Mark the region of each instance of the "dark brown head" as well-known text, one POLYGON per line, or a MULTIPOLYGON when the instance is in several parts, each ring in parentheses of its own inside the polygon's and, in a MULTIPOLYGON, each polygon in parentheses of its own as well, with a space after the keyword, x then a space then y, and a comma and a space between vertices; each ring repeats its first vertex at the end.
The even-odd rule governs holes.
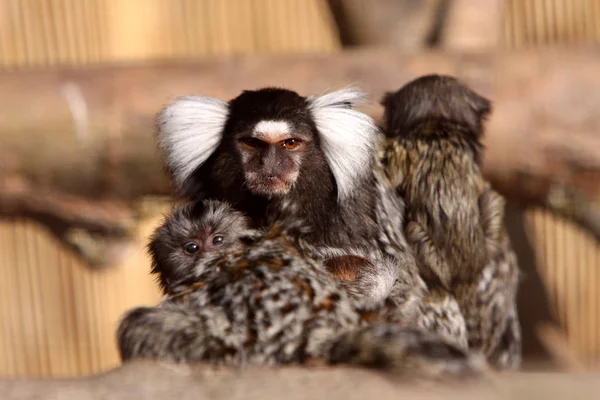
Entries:
POLYGON ((385 107, 384 116, 387 126, 385 131, 387 137, 401 137, 409 134, 414 126, 423 122, 440 120, 454 123, 465 127, 470 138, 479 141, 483 133, 483 123, 492 110, 490 101, 476 93, 454 77, 439 75, 428 75, 416 79, 408 83, 396 92, 387 92, 380 103, 385 107))
POLYGON ((320 144, 315 125, 309 112, 307 99, 289 90, 269 88, 257 91, 245 91, 239 96, 229 102, 230 117, 224 128, 224 141, 229 141, 239 156, 244 174, 245 183, 249 190, 256 195, 268 198, 284 196, 290 192, 299 177, 303 162, 308 161, 318 155, 320 144))
POLYGON ((240 239, 241 235, 248 229, 248 220, 243 214, 235 210, 228 203, 209 200, 185 203, 176 208, 155 231, 151 238, 148 248, 152 261, 152 273, 158 274, 158 280, 163 291, 168 292, 172 285, 195 274, 202 272, 203 262, 210 256, 236 250, 242 246, 240 239))
POLYGON ((159 148, 178 186, 186 194, 190 194, 186 188, 195 186, 196 181, 209 180, 204 186, 210 186, 215 193, 235 190, 264 199, 282 198, 292 193, 302 180, 311 180, 315 188, 322 182, 325 188, 333 193, 334 198, 342 201, 351 196, 356 185, 370 174, 377 128, 371 118, 353 109, 353 105, 364 98, 364 94, 356 90, 346 89, 315 97, 304 97, 293 91, 279 88, 265 88, 260 90, 246 91, 228 102, 201 96, 184 97, 165 107, 158 116, 158 130, 159 148))

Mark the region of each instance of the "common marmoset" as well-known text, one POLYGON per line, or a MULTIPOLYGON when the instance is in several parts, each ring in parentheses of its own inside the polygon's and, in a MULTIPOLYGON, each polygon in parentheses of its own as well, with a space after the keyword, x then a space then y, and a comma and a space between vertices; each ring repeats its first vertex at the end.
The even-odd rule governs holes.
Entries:
POLYGON ((515 302, 517 292, 518 270, 517 260, 503 226, 504 201, 483 178, 480 167, 482 146, 480 140, 484 132, 484 121, 491 111, 491 103, 454 78, 449 76, 429 75, 410 82, 396 92, 386 94, 382 101, 385 108, 386 134, 388 138, 383 157, 387 175, 404 201, 406 209, 405 232, 408 241, 414 251, 420 273, 426 280, 430 289, 439 293, 447 292, 455 297, 465 318, 470 347, 482 351, 498 367, 516 367, 520 361, 521 346, 520 331, 515 302))
MULTIPOLYGON (((256 227, 264 227, 290 219, 302 219, 310 228, 302 239, 315 248, 314 256, 326 260, 333 252, 338 257, 348 255, 344 269, 352 265, 358 270, 372 267, 367 263, 362 264, 360 259, 377 260, 392 257, 397 265, 413 277, 415 289, 421 286, 412 254, 408 249, 402 230, 403 205, 383 176, 374 146, 381 135, 373 119, 352 108, 366 97, 356 89, 346 89, 318 96, 304 97, 293 91, 279 88, 265 88, 246 92, 227 102, 208 97, 196 96, 181 97, 162 109, 157 118, 159 149, 176 186, 182 194, 196 200, 206 198, 228 201, 237 209, 250 217, 256 227)), ((396 278, 383 270, 370 289, 385 298, 396 278)), ((331 269, 341 269, 333 260, 331 269)), ((375 269, 384 264, 376 262, 375 269)))
MULTIPOLYGON (((204 200, 187 203, 178 207, 164 219, 163 223, 154 231, 147 249, 152 262, 152 273, 157 275, 160 287, 165 294, 170 293, 178 285, 190 276, 197 276, 209 258, 214 258, 214 254, 230 252, 242 247, 241 237, 260 234, 259 230, 250 230, 248 219, 240 212, 234 209, 229 203, 215 200, 204 200)), ((362 301, 364 307, 374 307, 380 305, 387 296, 399 273, 398 267, 391 257, 369 260, 370 255, 360 251, 338 251, 329 249, 325 263, 325 268, 339 279, 353 297, 362 301)), ((298 238, 307 253, 315 250, 298 238)))
MULTIPOLYGON (((266 365, 300 363, 315 359, 325 360, 330 363, 350 363, 386 369, 399 369, 405 372, 428 375, 477 373, 483 366, 478 358, 433 333, 415 328, 401 312, 401 307, 384 310, 362 309, 324 265, 304 253, 304 246, 297 241, 305 228, 297 223, 284 230, 277 226, 260 235, 241 236, 238 241, 244 245, 226 253, 213 252, 200 261, 204 266, 192 268, 188 277, 172 287, 171 294, 156 307, 140 307, 126 313, 119 325, 117 336, 119 350, 123 361, 139 358, 159 359, 186 362, 208 362, 233 365, 252 364, 266 365)), ((178 221, 191 214, 183 211, 195 208, 189 205, 173 212, 178 221)), ((189 238, 177 235, 170 243, 185 248, 189 238)), ((169 231, 159 229, 161 235, 170 235, 169 231)), ((411 292, 404 287, 405 295, 411 292)))
MULTIPOLYGON (((186 203, 176 208, 153 233, 148 248, 152 263, 152 273, 158 275, 158 283, 165 294, 170 293, 172 289, 191 276, 197 276, 204 267, 206 260, 219 253, 225 253, 239 249, 243 245, 240 238, 260 234, 259 230, 253 230, 249 228, 250 223, 246 217, 226 202, 214 200, 205 200, 186 203)), ((379 305, 387 296, 398 275, 398 267, 391 257, 369 260, 369 255, 359 251, 344 252, 332 250, 327 253, 326 269, 336 276, 354 297, 361 300, 365 307, 379 305)), ((297 238, 303 245, 305 251, 314 251, 310 245, 297 238)))

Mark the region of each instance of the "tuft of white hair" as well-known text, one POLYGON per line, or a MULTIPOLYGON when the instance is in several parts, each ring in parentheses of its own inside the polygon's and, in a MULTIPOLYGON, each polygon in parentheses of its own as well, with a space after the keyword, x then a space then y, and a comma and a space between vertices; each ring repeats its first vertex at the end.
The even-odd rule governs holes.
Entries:
POLYGON ((224 128, 229 112, 227 103, 215 98, 200 96, 182 96, 166 106, 160 111, 157 118, 158 128, 158 148, 172 174, 176 185, 181 186, 194 170, 205 162, 217 148, 222 138, 224 128))
POLYGON ((309 109, 315 121, 320 137, 325 156, 334 176, 338 189, 338 201, 343 202, 351 196, 356 186, 371 172, 372 162, 374 155, 375 140, 377 136, 377 128, 373 119, 363 113, 351 108, 361 102, 365 101, 367 97, 365 93, 355 88, 346 88, 341 90, 322 95, 309 98, 309 109))

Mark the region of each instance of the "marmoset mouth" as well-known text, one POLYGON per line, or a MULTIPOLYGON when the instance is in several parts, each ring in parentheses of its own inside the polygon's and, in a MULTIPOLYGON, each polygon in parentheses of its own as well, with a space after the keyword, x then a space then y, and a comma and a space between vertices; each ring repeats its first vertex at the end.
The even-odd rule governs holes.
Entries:
POLYGON ((265 177, 261 177, 247 182, 249 189, 256 194, 269 197, 272 196, 279 196, 284 195, 288 193, 293 183, 292 181, 279 176, 267 176, 265 177))

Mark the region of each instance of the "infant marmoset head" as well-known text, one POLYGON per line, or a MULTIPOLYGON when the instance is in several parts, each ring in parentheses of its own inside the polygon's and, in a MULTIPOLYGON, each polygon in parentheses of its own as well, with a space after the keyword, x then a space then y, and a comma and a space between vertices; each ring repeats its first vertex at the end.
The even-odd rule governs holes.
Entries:
POLYGON ((189 202, 176 207, 173 211, 155 231, 151 237, 148 250, 152 259, 152 274, 158 274, 159 283, 164 292, 168 293, 174 284, 201 272, 203 262, 211 256, 239 249, 242 245, 240 237, 249 227, 249 220, 241 213, 225 202, 210 200, 189 202))

